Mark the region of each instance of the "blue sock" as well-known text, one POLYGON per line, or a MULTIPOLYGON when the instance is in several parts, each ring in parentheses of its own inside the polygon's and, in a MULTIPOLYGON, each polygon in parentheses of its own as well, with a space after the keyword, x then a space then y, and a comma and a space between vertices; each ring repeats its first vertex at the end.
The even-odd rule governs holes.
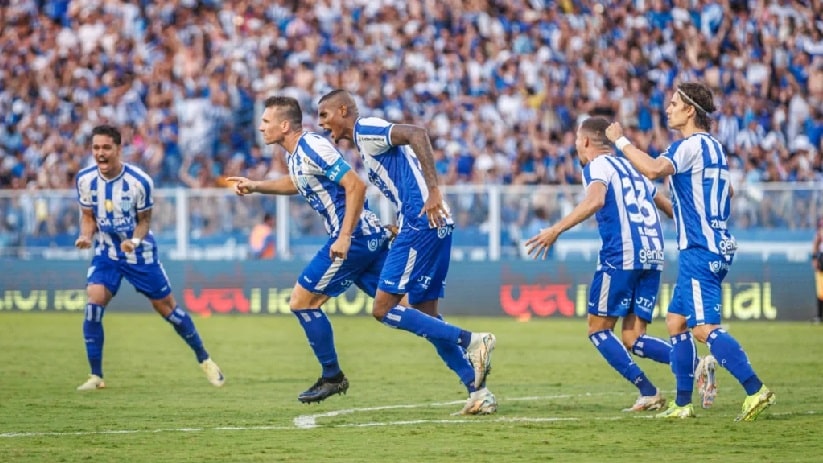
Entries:
POLYGON ((639 357, 648 358, 657 362, 666 364, 670 364, 671 352, 672 346, 662 339, 644 334, 636 340, 632 348, 632 352, 639 357))
POLYGON ((334 343, 333 329, 329 320, 322 309, 317 308, 315 309, 306 309, 294 310, 293 312, 303 328, 308 341, 317 359, 322 367, 322 377, 327 378, 333 378, 341 373, 334 343))
MULTIPOLYGON (((461 381, 466 387, 469 393, 475 392, 478 388, 474 384, 475 377, 474 370, 467 358, 464 349, 455 343, 434 339, 428 339, 434 346, 439 356, 449 368, 457 374, 461 381)), ((442 320, 442 316, 438 314, 437 318, 442 320)))
POLYGON ((687 331, 670 337, 672 346, 671 355, 671 368, 676 380, 676 405, 683 406, 692 402, 692 395, 694 384, 694 366, 697 358, 696 347, 691 332, 687 331))
POLYGON ((390 310, 381 321, 388 326, 408 331, 425 338, 455 343, 464 348, 468 347, 471 337, 471 333, 449 324, 441 320, 414 309, 408 308, 398 305, 390 310))
POLYGON ((210 357, 205 349, 202 341, 192 319, 189 314, 178 306, 165 318, 173 327, 177 333, 191 348, 195 354, 199 364, 210 357))
POLYGON ((102 356, 104 341, 104 332, 102 324, 102 320, 104 313, 104 306, 95 304, 87 303, 85 311, 83 326, 83 332, 88 360, 91 370, 91 374, 103 377, 102 368, 102 356))
POLYGON ((603 330, 590 334, 589 338, 592 343, 609 364, 614 369, 627 380, 635 385, 643 396, 653 396, 657 394, 657 389, 648 379, 638 365, 634 362, 626 349, 611 330, 603 330))
POLYGON ((745 352, 735 338, 734 338, 722 328, 717 328, 711 332, 707 340, 707 345, 719 364, 728 370, 741 384, 745 388, 747 395, 751 395, 759 391, 763 384, 756 375, 749 361, 745 352))

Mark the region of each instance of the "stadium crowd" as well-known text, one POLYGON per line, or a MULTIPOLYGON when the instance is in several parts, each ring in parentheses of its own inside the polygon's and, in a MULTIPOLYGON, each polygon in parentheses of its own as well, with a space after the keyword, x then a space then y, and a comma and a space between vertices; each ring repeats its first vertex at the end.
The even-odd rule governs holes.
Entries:
MULTIPOLYGON (((823 180, 823 22, 810 0, 379 0, 166 0, 19 0, 0 8, 0 20, 4 25, 0 59, 0 189, 69 189, 78 170, 91 162, 88 136, 93 126, 106 122, 124 128, 124 159, 151 173, 158 187, 223 187, 227 176, 270 178, 285 174, 283 159, 263 147, 256 130, 263 98, 277 93, 297 97, 306 113, 307 129, 314 129, 318 96, 341 87, 359 96, 364 113, 425 126, 431 134, 441 181, 446 184, 580 184, 580 166, 574 154, 574 131, 580 118, 599 113, 623 122, 631 139, 654 155, 666 147, 673 137, 665 127, 664 111, 673 82, 696 80, 708 83, 717 94, 716 133, 729 152, 736 186, 773 181, 823 180)), ((353 166, 361 164, 351 146, 340 146, 353 166)))

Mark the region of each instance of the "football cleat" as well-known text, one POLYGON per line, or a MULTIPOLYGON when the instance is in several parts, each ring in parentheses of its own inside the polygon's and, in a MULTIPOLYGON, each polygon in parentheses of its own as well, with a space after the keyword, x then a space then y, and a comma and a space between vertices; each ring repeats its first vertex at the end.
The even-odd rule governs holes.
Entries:
POLYGON ((76 388, 79 391, 87 391, 101 389, 106 387, 102 377, 92 374, 91 374, 87 380, 82 384, 76 388))
POLYGON ((677 406, 675 401, 672 400, 667 410, 664 411, 655 415, 655 418, 695 418, 696 416, 694 411, 693 404, 690 403, 683 406, 677 406))
POLYGON ((705 357, 701 358, 696 368, 695 373, 697 380, 697 388, 702 404, 702 408, 706 409, 710 408, 713 404, 717 395, 717 387, 716 376, 717 362, 714 356, 710 355, 706 355, 705 357))
POLYGON ((200 363, 203 370, 209 382, 216 387, 220 387, 225 383, 225 378, 221 370, 217 364, 209 358, 200 363))
POLYGON ((452 414, 452 416, 471 415, 483 415, 492 414, 497 411, 497 404, 495 396, 487 389, 483 388, 481 390, 471 393, 464 406, 461 410, 452 414))
POLYGON ((624 412, 635 412, 661 410, 666 404, 666 399, 660 394, 659 388, 654 396, 639 396, 633 406, 622 410, 624 412))
POLYGON ((768 407, 775 403, 776 399, 775 394, 768 389, 764 384, 760 390, 756 393, 747 397, 744 401, 742 408, 741 414, 736 417, 734 421, 753 421, 768 407))
POLYGON ((470 344, 466 349, 466 353, 469 360, 475 371, 475 380, 474 384, 478 387, 482 387, 485 384, 487 376, 491 370, 491 355, 496 343, 496 339, 494 335, 490 333, 473 333, 470 344))
POLYGON ((336 378, 328 378, 320 377, 315 384, 305 391, 298 395, 298 400, 303 403, 311 403, 320 402, 335 394, 345 394, 349 387, 349 383, 344 374, 340 373, 336 378))

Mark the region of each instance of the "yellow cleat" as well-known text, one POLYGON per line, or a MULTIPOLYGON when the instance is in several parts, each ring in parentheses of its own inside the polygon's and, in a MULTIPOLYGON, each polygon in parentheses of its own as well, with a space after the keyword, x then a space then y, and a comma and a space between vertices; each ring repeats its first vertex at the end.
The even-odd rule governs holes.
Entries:
POLYGON ((662 412, 655 415, 655 418, 695 418, 696 416, 694 411, 693 404, 690 403, 686 405, 682 406, 677 406, 675 401, 672 400, 669 405, 668 409, 662 412))
POLYGON ((747 397, 744 401, 742 408, 741 414, 736 417, 734 421, 753 421, 768 407, 775 403, 776 399, 775 394, 768 389, 764 384, 760 390, 756 393, 747 397))

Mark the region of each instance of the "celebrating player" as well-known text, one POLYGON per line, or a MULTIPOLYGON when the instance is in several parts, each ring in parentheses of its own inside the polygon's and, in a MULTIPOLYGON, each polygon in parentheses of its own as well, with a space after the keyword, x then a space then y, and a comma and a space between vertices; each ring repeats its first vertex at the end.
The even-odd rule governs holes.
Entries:
POLYGON ((88 380, 76 389, 83 391, 104 388, 102 361, 104 334, 102 320, 106 307, 117 292, 124 277, 141 293, 149 299, 155 311, 163 317, 192 349, 209 382, 218 387, 223 385, 224 377, 219 367, 209 356, 190 315, 178 306, 172 293, 171 285, 159 260, 157 246, 150 230, 153 201, 153 182, 149 176, 136 167, 121 161, 121 134, 117 128, 103 124, 92 129, 92 153, 96 164, 79 172, 75 183, 82 215, 80 234, 75 243, 76 248, 89 249, 95 236, 95 252, 87 277, 87 301, 83 326, 87 355, 91 370, 88 380))
POLYGON ((669 176, 679 252, 678 277, 666 322, 673 346, 671 364, 676 380, 677 395, 669 408, 657 416, 682 418, 695 416, 692 404, 694 374, 698 375, 698 386, 704 399, 713 379, 711 374, 700 367, 694 373, 692 367, 696 353, 693 335, 701 342, 705 342, 713 355, 742 385, 748 395, 736 420, 751 421, 775 401, 775 395, 766 387, 755 373, 738 341, 720 326, 722 301, 721 284, 732 263, 737 243, 728 229, 731 189, 727 157, 720 143, 710 135, 710 113, 716 109, 709 87, 698 83, 683 83, 676 88, 666 110, 669 128, 680 132, 683 138, 675 142, 659 157, 653 158, 632 144, 624 135, 620 123, 613 123, 606 129, 606 135, 636 168, 648 178, 655 179, 669 176))
POLYGON ((495 344, 495 337, 490 333, 472 333, 444 322, 438 312, 438 299, 443 296, 450 259, 453 225, 448 208, 439 190, 430 141, 425 129, 414 125, 394 124, 378 118, 359 118, 358 110, 351 96, 345 90, 334 90, 320 99, 318 113, 320 126, 329 131, 335 143, 345 139, 353 141, 360 152, 370 180, 396 206, 399 231, 384 265, 371 315, 386 325, 414 333, 431 341, 446 364, 459 376, 469 392, 466 404, 459 414, 487 414, 497 411, 496 397, 484 386, 490 367, 490 356, 495 344), (404 296, 408 297, 410 308, 400 304, 404 296))
POLYGON ((228 181, 235 182, 235 192, 240 195, 255 193, 287 195, 301 194, 313 209, 323 217, 329 238, 298 278, 290 298, 290 308, 299 321, 322 369, 321 375, 315 384, 298 396, 298 400, 305 403, 321 401, 334 394, 346 393, 350 384, 340 367, 335 347, 332 325, 321 307, 332 297, 343 294, 353 282, 371 297, 375 294, 377 280, 388 250, 389 233, 365 204, 366 185, 351 168, 334 146, 325 137, 302 130, 302 112, 297 100, 289 97, 274 96, 266 99, 259 129, 266 144, 278 144, 286 150, 289 176, 271 180, 254 181, 243 177, 229 177, 228 181))
POLYGON ((557 223, 529 239, 526 243, 528 253, 535 258, 544 257, 562 233, 595 214, 603 244, 600 251, 597 269, 590 288, 588 306, 588 335, 591 342, 615 370, 638 388, 640 394, 634 405, 623 411, 642 411, 662 409, 666 403, 660 392, 632 359, 628 349, 636 355, 669 364, 671 346, 663 340, 646 334, 646 327, 651 322, 659 286, 664 257, 662 232, 655 204, 671 217, 671 202, 659 195, 652 183, 638 174, 627 160, 612 155, 611 145, 604 133, 610 122, 600 116, 584 120, 577 131, 576 149, 583 168, 583 181, 587 194, 580 204, 557 223), (618 317, 623 317, 622 345, 613 332, 618 317))

